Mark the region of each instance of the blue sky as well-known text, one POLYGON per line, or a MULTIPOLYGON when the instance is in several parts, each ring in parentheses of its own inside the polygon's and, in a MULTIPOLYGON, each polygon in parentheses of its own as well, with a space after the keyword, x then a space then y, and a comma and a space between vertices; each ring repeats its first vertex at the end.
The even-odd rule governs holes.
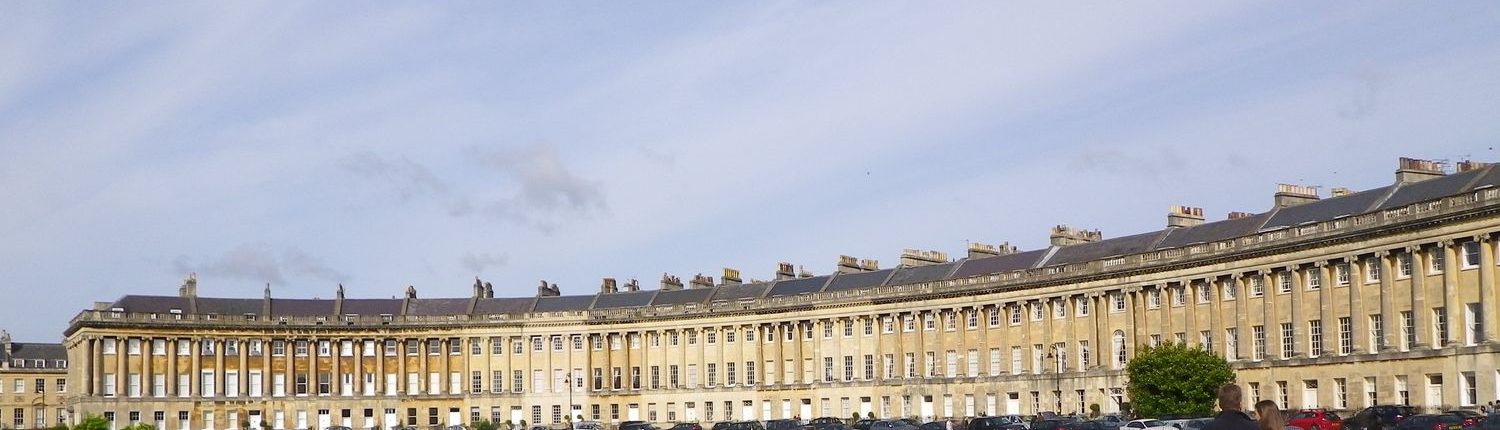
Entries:
POLYGON ((637 278, 652 288, 664 271, 686 278, 736 267, 748 278, 770 278, 779 260, 827 274, 841 253, 895 264, 901 248, 936 249, 960 257, 968 240, 1042 248, 1052 224, 1101 229, 1108 238, 1159 229, 1169 205, 1201 206, 1213 221, 1232 211, 1265 211, 1277 181, 1366 189, 1390 183, 1397 157, 1500 160, 1500 2, 1296 2, 440 2, 159 2, 105 3, 12 1, 0 3, 0 270, 0 325, 25 341, 55 341, 78 310, 128 294, 173 294, 185 273, 197 271, 204 296, 257 297, 267 282, 279 297, 330 297, 340 282, 356 297, 389 297, 414 284, 422 297, 466 296, 475 275, 494 283, 499 295, 532 296, 539 278, 558 284, 565 294, 597 292, 600 277, 637 278))

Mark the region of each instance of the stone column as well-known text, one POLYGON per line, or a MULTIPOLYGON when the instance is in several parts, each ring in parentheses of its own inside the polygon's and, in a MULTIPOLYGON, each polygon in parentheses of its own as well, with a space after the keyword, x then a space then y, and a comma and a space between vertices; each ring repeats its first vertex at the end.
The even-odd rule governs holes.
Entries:
POLYGON ((177 349, 178 338, 168 338, 166 348, 167 368, 165 377, 165 395, 168 397, 175 397, 179 396, 176 385, 177 378, 180 371, 177 364, 178 360, 177 349))
POLYGON ((1383 249, 1375 254, 1381 273, 1381 277, 1379 281, 1380 312, 1382 327, 1381 342, 1384 346, 1383 350, 1389 350, 1397 346, 1397 340, 1393 335, 1400 332, 1399 318, 1393 310, 1394 291, 1393 278, 1397 276, 1397 270, 1393 266, 1393 260, 1395 256, 1383 249))
POLYGON ((215 384, 213 396, 218 397, 224 397, 226 390, 225 352, 225 348, 223 342, 214 341, 216 344, 214 349, 216 366, 214 374, 215 384))
POLYGON ((1443 340, 1442 346, 1449 346, 1461 344, 1460 338, 1462 331, 1460 325, 1455 325, 1455 321, 1462 322, 1461 313, 1462 306, 1458 294, 1458 269, 1461 256, 1457 252, 1458 248, 1452 239, 1447 239, 1439 242, 1439 248, 1438 252, 1442 252, 1444 256, 1444 263, 1442 279, 1442 287, 1444 298, 1443 306, 1445 309, 1447 334, 1447 338, 1443 340))
POLYGON ((1198 289, 1200 286, 1198 281, 1190 279, 1182 282, 1180 286, 1183 290, 1184 300, 1184 322, 1183 326, 1184 338, 1184 343, 1190 346, 1197 345, 1201 345, 1198 330, 1199 325, 1197 320, 1198 314, 1198 289))
MULTIPOLYGON (((386 339, 377 338, 375 341, 377 343, 374 354, 375 361, 376 379, 377 388, 376 392, 383 395, 393 395, 394 393, 387 391, 385 385, 386 373, 385 364, 386 358, 384 354, 386 339)), ((488 378, 492 375, 486 374, 485 377, 488 378)))
POLYGON ((1172 300, 1171 296, 1170 283, 1169 283, 1154 286, 1156 293, 1159 298, 1158 302, 1161 328, 1159 336, 1163 339, 1163 343, 1170 341, 1172 334, 1172 320, 1171 316, 1172 300))
POLYGON ((428 369, 430 358, 430 346, 426 338, 418 340, 418 358, 419 368, 417 393, 408 393, 408 395, 424 394, 434 394, 430 392, 430 377, 428 369))
POLYGON ((86 352, 88 357, 85 361, 85 367, 87 372, 84 377, 85 395, 92 397, 100 395, 100 389, 97 385, 100 380, 98 374, 102 368, 102 358, 99 352, 98 339, 93 337, 86 338, 86 352))
MULTIPOLYGON (((1277 297, 1279 294, 1279 286, 1277 286, 1277 272, 1267 269, 1262 273, 1263 289, 1263 305, 1261 311, 1261 325, 1266 339, 1265 343, 1267 351, 1265 356, 1272 356, 1270 349, 1272 334, 1278 330, 1277 324, 1278 320, 1273 318, 1277 305, 1277 297)), ((1277 344, 1279 345, 1279 336, 1275 336, 1278 340, 1277 344)), ((1254 342, 1252 333, 1252 343, 1254 342)))
POLYGON ((1137 308, 1139 289, 1138 287, 1128 287, 1121 291, 1126 302, 1126 326, 1124 331, 1129 337, 1127 341, 1123 346, 1127 352, 1127 357, 1130 356, 1129 351, 1133 351, 1140 342, 1140 334, 1138 329, 1140 325, 1136 320, 1142 313, 1137 308))
MULTIPOLYGON (((1246 349, 1245 345, 1253 342, 1253 334, 1247 329, 1249 293, 1247 283, 1249 278, 1237 273, 1231 275, 1229 282, 1236 292, 1235 316, 1234 314, 1236 337, 1234 356, 1239 360, 1244 360, 1250 355, 1245 353, 1246 349)), ((1260 276, 1258 271, 1250 273, 1250 276, 1260 276)))
POLYGON ((1365 288, 1368 271, 1367 266, 1372 262, 1367 259, 1358 258, 1358 256, 1352 256, 1344 258, 1348 262, 1350 283, 1348 288, 1349 300, 1349 315, 1351 327, 1351 353, 1357 354, 1368 348, 1360 346, 1366 344, 1362 340, 1368 338, 1368 315, 1365 310, 1362 296, 1365 288))
MULTIPOLYGON (((1210 279, 1205 288, 1210 288, 1210 300, 1208 304, 1209 322, 1209 329, 1211 337, 1210 341, 1223 345, 1227 337, 1222 320, 1223 314, 1222 308, 1225 298, 1222 289, 1236 289, 1234 282, 1231 278, 1218 277, 1210 279)), ((1221 357, 1230 357, 1227 345, 1213 349, 1221 357)), ((1236 293, 1234 297, 1236 303, 1242 299, 1236 293)), ((1207 348, 1214 345, 1206 345, 1207 348)))
POLYGON ((116 360, 117 364, 114 378, 116 382, 116 398, 124 398, 129 396, 127 381, 127 376, 130 370, 128 360, 128 338, 122 337, 116 339, 116 360))
POLYGON ((330 378, 330 395, 337 396, 342 396, 342 357, 342 340, 338 338, 328 339, 330 346, 331 375, 330 378))
POLYGON ((211 395, 206 395, 201 391, 202 383, 201 379, 202 360, 201 347, 203 339, 190 339, 189 350, 192 364, 189 370, 189 396, 194 397, 211 397, 211 395))
POLYGON ((1334 304, 1332 299, 1334 289, 1339 288, 1334 272, 1334 267, 1327 261, 1319 261, 1314 263, 1314 270, 1318 271, 1321 282, 1319 289, 1318 306, 1319 310, 1316 317, 1320 322, 1322 338, 1320 355, 1327 354, 1332 350, 1335 356, 1339 352, 1337 338, 1338 332, 1337 321, 1333 313, 1334 304))
POLYGON ((1494 271, 1496 266, 1495 255, 1495 245, 1492 236, 1488 234, 1475 236, 1474 240, 1479 243, 1480 252, 1479 283, 1480 330, 1476 339, 1477 343, 1488 343, 1495 339, 1496 325, 1494 312, 1496 303, 1494 280, 1494 271))
MULTIPOLYGON (((1304 296, 1308 276, 1304 270, 1319 270, 1315 267, 1304 269, 1294 266, 1287 269, 1293 275, 1293 281, 1290 305, 1291 323, 1293 332, 1291 349, 1293 358, 1307 355, 1298 346, 1299 342, 1306 334, 1304 315, 1302 309, 1305 303, 1304 296)), ((1278 326, 1276 332, 1277 338, 1282 337, 1278 326)))
POLYGON ((153 397, 155 393, 152 390, 154 386, 152 375, 153 371, 151 364, 153 359, 153 339, 149 337, 142 337, 141 342, 142 346, 140 355, 141 359, 141 367, 140 376, 142 397, 153 397))
POLYGON ((1427 270, 1429 265, 1427 255, 1420 246, 1408 246, 1405 251, 1410 256, 1412 271, 1410 279, 1411 299, 1411 312, 1413 320, 1412 327, 1414 342, 1411 346, 1413 349, 1427 345, 1433 337, 1430 331, 1431 325, 1427 323, 1430 312, 1427 306, 1425 288, 1427 270))
MULTIPOLYGON (((274 393, 273 378, 273 368, 271 364, 271 352, 270 350, 273 339, 261 339, 261 393, 262 397, 269 397, 274 393)), ((262 417, 267 420, 272 419, 269 417, 262 417)))

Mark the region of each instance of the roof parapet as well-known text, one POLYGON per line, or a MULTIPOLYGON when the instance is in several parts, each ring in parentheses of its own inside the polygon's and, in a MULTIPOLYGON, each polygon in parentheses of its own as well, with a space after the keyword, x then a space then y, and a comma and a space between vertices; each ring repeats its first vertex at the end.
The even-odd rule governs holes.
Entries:
POLYGON ((947 263, 948 261, 946 253, 940 251, 912 249, 903 249, 901 253, 900 262, 900 267, 913 267, 930 265, 947 263))
POLYGON ((970 242, 968 245, 968 258, 979 258, 1006 255, 1017 253, 1018 247, 1011 245, 1006 241, 997 245, 993 245, 979 242, 970 242))
POLYGON ((1402 157, 1398 159, 1398 169, 1396 172, 1396 181, 1399 183, 1412 183, 1430 179, 1439 178, 1445 175, 1445 162, 1439 161, 1402 157))
POLYGON ((1287 207, 1294 206, 1319 200, 1318 191, 1319 186, 1278 183, 1277 186, 1277 191, 1274 195, 1274 207, 1282 208, 1287 207))
POLYGON ((1204 223, 1204 218, 1202 209, 1197 207, 1191 207, 1183 205, 1169 207, 1169 212, 1167 216, 1167 228, 1175 228, 1190 227, 1200 225, 1204 223))
POLYGON ((1074 229, 1066 225, 1056 225, 1051 229, 1050 242, 1052 246, 1066 246, 1084 243, 1096 242, 1102 240, 1102 233, 1100 230, 1074 229))

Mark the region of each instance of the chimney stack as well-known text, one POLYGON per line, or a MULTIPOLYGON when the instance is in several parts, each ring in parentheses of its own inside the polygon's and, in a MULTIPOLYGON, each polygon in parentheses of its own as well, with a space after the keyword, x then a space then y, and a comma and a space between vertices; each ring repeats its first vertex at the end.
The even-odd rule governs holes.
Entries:
POLYGON ((1170 207, 1167 219, 1167 228, 1175 228, 1190 227, 1200 225, 1204 223, 1204 217, 1201 208, 1179 205, 1170 207))
POLYGON ((185 298, 191 298, 196 297, 196 273, 189 273, 184 279, 182 284, 179 289, 179 296, 185 298))
POLYGON ((1441 177, 1445 175, 1443 163, 1438 161, 1401 157, 1398 161, 1398 169, 1396 172, 1396 178, 1398 183, 1412 183, 1441 177))
POLYGON ((484 282, 484 298, 493 298, 494 296, 492 284, 488 282, 484 282))
POLYGON ((473 291, 472 295, 475 298, 484 298, 484 283, 476 275, 475 281, 472 287, 473 291))
POLYGON ((675 291, 680 290, 684 287, 679 277, 667 273, 663 273, 660 283, 660 290, 665 291, 675 291))
POLYGON ((938 251, 911 249, 903 249, 900 258, 900 267, 913 267, 937 264, 942 264, 947 262, 947 257, 946 253, 938 251))
POLYGON ((696 274, 690 282, 691 288, 711 288, 714 284, 713 278, 710 276, 705 276, 701 274, 696 274))
POLYGON ((548 284, 545 280, 541 280, 538 289, 537 297, 555 297, 560 296, 560 290, 556 284, 548 284))
POLYGON ((795 274, 793 264, 785 262, 779 262, 775 280, 783 280, 795 278, 795 274))
POLYGON ((1335 187, 1330 190, 1330 198, 1342 197, 1347 195, 1352 194, 1352 190, 1346 187, 1335 187))
POLYGON ((1227 219, 1232 220, 1251 217, 1255 215, 1253 213, 1236 211, 1228 213, 1227 219))
POLYGON ((1094 242, 1102 240, 1102 233, 1098 230, 1074 229, 1065 225, 1056 225, 1051 229, 1050 242, 1052 246, 1067 246, 1077 244, 1094 242))
POLYGON ((406 288, 405 295, 407 299, 413 299, 417 298, 417 293, 415 287, 410 285, 406 288))
POLYGON ((602 281, 600 291, 601 294, 610 294, 617 293, 618 289, 614 278, 603 278, 602 281))
POLYGON ((635 279, 629 279, 624 285, 625 291, 630 292, 635 292, 640 290, 639 282, 635 279))
POLYGON ((1467 160, 1462 160, 1457 163, 1457 172, 1466 172, 1483 168, 1489 165, 1489 163, 1467 160))
MULTIPOLYGON (((8 355, 14 352, 12 348, 12 339, 8 331, 0 330, 0 351, 8 355)), ((9 366, 9 361, 0 364, 7 366, 9 366)))
POLYGON ((1283 208, 1302 204, 1312 202, 1319 200, 1318 191, 1316 186, 1289 184, 1277 184, 1277 191, 1274 195, 1274 207, 1283 208))
POLYGON ((738 285, 742 284, 742 280, 739 270, 725 267, 727 268, 723 268, 723 274, 721 278, 722 285, 738 285))
POLYGON ((809 278, 814 276, 814 274, 806 269, 802 266, 798 266, 798 273, 797 278, 809 278))
POLYGON ((836 266, 836 273, 845 274, 866 272, 878 270, 878 261, 869 259, 858 259, 854 257, 845 255, 841 255, 836 266))
POLYGON ((980 258, 1013 254, 1017 252, 1018 248, 1008 243, 1009 241, 994 245, 978 242, 970 242, 968 246, 968 258, 980 258))

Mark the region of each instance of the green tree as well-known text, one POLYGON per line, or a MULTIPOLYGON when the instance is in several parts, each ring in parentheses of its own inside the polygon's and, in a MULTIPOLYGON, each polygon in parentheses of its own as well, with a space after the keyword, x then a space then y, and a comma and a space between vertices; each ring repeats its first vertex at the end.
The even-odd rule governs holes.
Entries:
POLYGON ((1180 343, 1169 343, 1158 347, 1145 347, 1127 364, 1128 386, 1134 412, 1143 417, 1155 417, 1172 414, 1192 416, 1210 416, 1215 409, 1216 391, 1221 386, 1235 381, 1235 376, 1226 360, 1199 348, 1190 348, 1180 343))
POLYGON ((488 420, 481 420, 472 424, 472 430, 498 430, 497 426, 492 422, 488 420))
POLYGON ((95 415, 88 415, 78 424, 72 430, 107 430, 109 427, 109 422, 104 419, 103 417, 95 415))
POLYGON ((155 430, 154 425, 142 422, 130 425, 123 428, 123 430, 155 430))

